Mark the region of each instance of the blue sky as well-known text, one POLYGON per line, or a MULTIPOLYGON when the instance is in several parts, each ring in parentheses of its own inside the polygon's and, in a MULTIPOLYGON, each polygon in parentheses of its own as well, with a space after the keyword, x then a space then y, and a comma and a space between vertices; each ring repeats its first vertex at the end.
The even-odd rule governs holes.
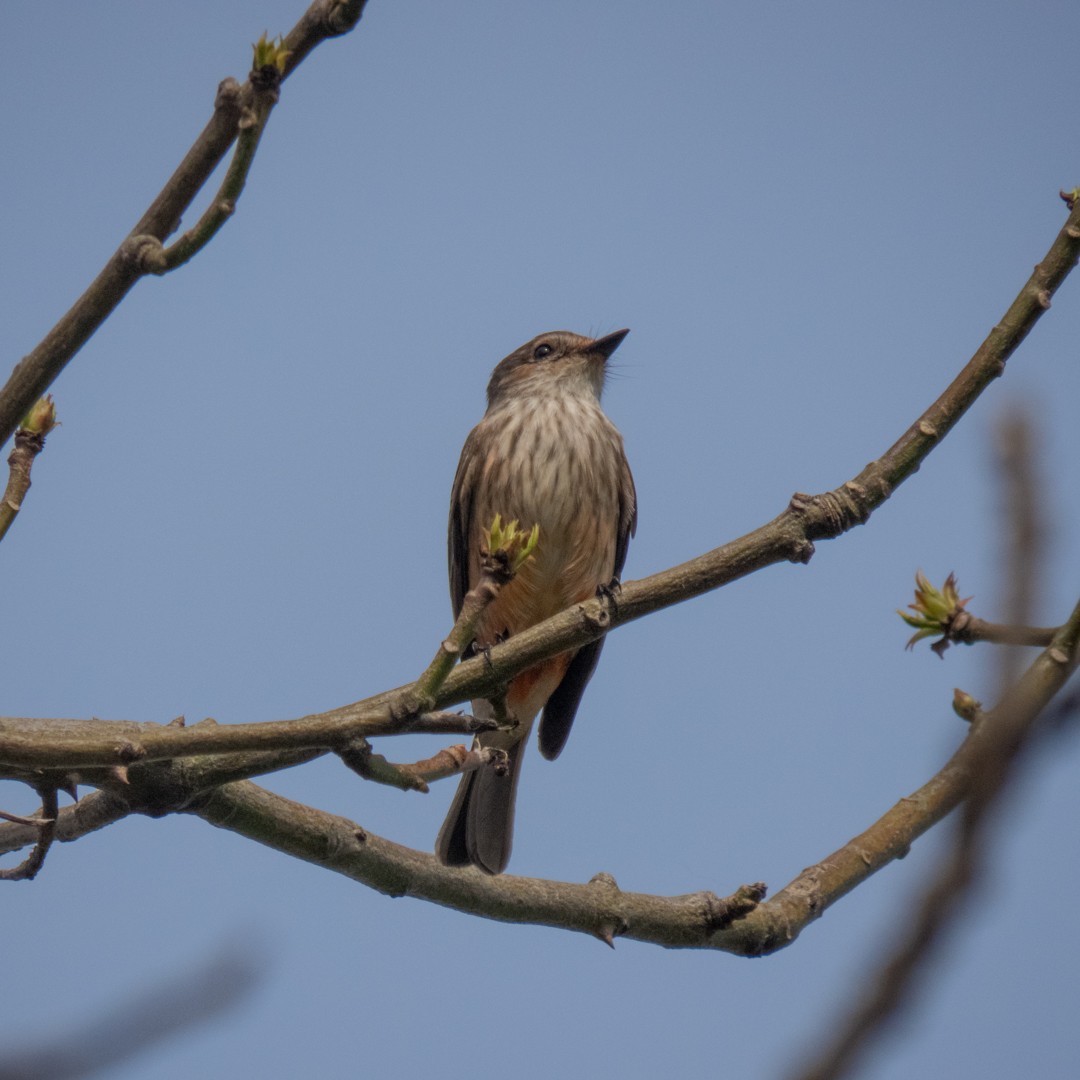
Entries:
MULTIPOLYGON (((0 550, 5 592, 4 711, 16 715, 239 722, 289 718, 351 701, 415 677, 449 626, 444 526, 452 472, 495 362, 535 333, 558 328, 598 334, 629 325, 605 403, 625 437, 642 507, 625 577, 647 576, 775 517, 793 492, 834 488, 883 451, 946 385, 1005 309, 1065 219, 1057 190, 1080 183, 1075 117, 1077 10, 1071 3, 467 4, 373 0, 357 32, 321 46, 286 85, 235 217, 189 267, 140 284, 53 386, 63 426, 50 438, 23 513, 0 550)), ((780 1076, 859 990, 867 963, 893 940, 942 846, 941 830, 835 907, 791 948, 761 961, 653 948, 481 921, 408 900, 391 900, 191 819, 130 820, 54 853, 37 882, 4 889, 8 991, 0 1032, 4 1046, 78 1021, 241 937, 265 956, 265 981, 237 1012, 113 1073, 119 1080, 201 1075, 445 1076, 780 1076)), ((908 604, 916 568, 939 580, 954 569, 977 614, 999 616, 1002 529, 993 471, 993 424, 1013 402, 1037 416, 1051 541, 1039 620, 1060 622, 1080 594, 1078 279, 1074 279, 974 411, 867 526, 820 548, 808 567, 781 566, 618 631, 610 640, 564 756, 551 766, 532 753, 524 769, 512 871, 579 882, 605 869, 627 889, 673 894, 764 879, 774 891, 924 782, 963 736, 949 706, 955 685, 990 700, 994 680, 987 649, 906 652, 896 608, 908 604)), ((41 338, 118 245, 204 125, 220 78, 245 75, 252 40, 289 29, 304 7, 294 0, 89 5, 65 2, 8 13, 0 176, 0 339, 9 368, 41 338)), ((993 864, 914 1008, 867 1064, 866 1077, 1068 1075, 1075 1068, 1076 924, 1080 745, 1065 736, 1038 757, 1005 806, 993 864)), ((374 788, 327 760, 267 780, 268 787, 430 850, 453 783, 422 796, 374 788)), ((439 742, 379 747, 397 758, 426 756, 439 742)), ((12 785, 1 805, 30 808, 12 785)))

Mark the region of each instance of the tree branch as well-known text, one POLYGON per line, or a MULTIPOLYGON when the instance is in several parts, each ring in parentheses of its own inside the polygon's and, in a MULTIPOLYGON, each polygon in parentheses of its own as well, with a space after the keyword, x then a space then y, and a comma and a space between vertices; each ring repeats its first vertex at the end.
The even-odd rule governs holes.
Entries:
MULTIPOLYGON (((968 793, 978 749, 1012 709, 1029 717, 1042 708, 1076 666, 1080 607, 1016 685, 1015 704, 1001 705, 973 726, 958 752, 929 783, 829 858, 803 872, 768 903, 759 904, 760 889, 747 886, 726 902, 707 892, 669 899, 623 892, 604 875, 583 886, 443 868, 434 858, 368 834, 352 823, 266 792, 246 780, 217 786, 237 775, 252 775, 250 754, 221 758, 222 751, 260 751, 259 769, 283 766, 282 750, 309 757, 357 735, 414 730, 422 721, 401 711, 415 695, 415 684, 298 721, 228 727, 204 724, 189 729, 103 722, 3 721, 0 725, 0 758, 18 770, 45 768, 112 769, 94 780, 110 787, 111 796, 136 812, 156 814, 184 811, 394 895, 409 895, 488 917, 582 930, 607 941, 622 935, 669 946, 714 948, 754 956, 788 945, 806 925, 872 873, 906 851, 911 842, 954 808, 968 793), (124 785, 115 772, 129 766, 130 783, 124 785)), ((865 521, 919 465, 995 377, 1044 309, 1080 253, 1080 206, 1011 307, 953 383, 885 454, 840 488, 818 496, 796 495, 780 517, 732 543, 642 581, 625 583, 616 598, 602 597, 579 605, 451 670, 436 693, 436 708, 496 692, 513 674, 557 653, 598 638, 610 629, 780 561, 807 562, 816 540, 832 538, 865 521)), ((1 835, 26 826, 0 826, 1 835)), ((118 817, 113 804, 104 817, 118 817)), ((61 814, 58 829, 72 818, 61 814)))
MULTIPOLYGON (((644 579, 623 583, 617 597, 598 597, 567 610, 443 674, 437 673, 440 684, 431 706, 441 710, 469 699, 494 695, 518 673, 546 659, 599 638, 613 628, 717 588, 779 561, 809 562, 816 540, 834 538, 866 520, 923 461, 994 378, 1049 304, 1051 296, 1080 257, 1080 204, 1076 205, 1047 254, 1003 317, 954 381, 891 448, 841 487, 817 496, 796 494, 781 516, 742 537, 687 562, 644 579)), ((330 711, 291 721, 178 729, 131 723, 0 719, 0 761, 21 768, 83 768, 220 752, 313 749, 334 749, 354 736, 372 737, 418 730, 421 719, 412 713, 418 701, 414 683, 330 711)))
POLYGON ((430 900, 441 905, 503 921, 547 925, 591 934, 605 941, 621 935, 672 947, 707 947, 712 936, 753 910, 764 889, 760 886, 745 886, 725 901, 708 891, 669 898, 621 891, 609 875, 599 874, 586 884, 563 883, 505 875, 494 877, 475 871, 443 867, 435 857, 375 836, 348 820, 290 801, 247 782, 216 789, 190 811, 210 822, 298 858, 323 866, 386 894, 430 900))
MULTIPOLYGON (((726 901, 707 891, 674 898, 622 892, 605 874, 584 885, 481 873, 442 866, 434 857, 375 836, 346 819, 285 799, 246 781, 224 784, 219 757, 130 767, 128 784, 117 784, 101 803, 94 828, 126 811, 157 815, 183 811, 393 896, 409 896, 502 921, 547 925, 589 933, 607 942, 620 935, 669 947, 711 948, 741 955, 761 955, 791 944, 803 928, 873 873, 908 851, 910 844, 967 797, 986 748, 1019 718, 1026 724, 1050 701, 1080 663, 1080 604, 1002 703, 971 727, 961 746, 935 777, 845 846, 804 871, 770 901, 759 903, 764 887, 746 886, 726 901)), ((79 827, 72 819, 76 807, 59 815, 57 835, 72 839, 79 827)), ((0 842, 25 833, 26 825, 0 825, 0 842)))
MULTIPOLYGON (((402 717, 392 715, 388 708, 362 708, 366 702, 295 720, 226 725, 207 720, 189 727, 144 722, 0 717, 0 778, 21 779, 27 771, 49 769, 80 772, 186 757, 241 752, 333 751, 352 738, 409 734, 475 734, 497 727, 495 720, 442 711, 402 717)), ((403 702, 408 686, 398 693, 403 702)), ((371 701, 391 699, 390 694, 371 701)))
POLYGON ((353 771, 365 779, 403 790, 414 790, 427 793, 431 782, 468 772, 481 767, 496 767, 505 772, 508 766, 507 751, 492 747, 474 747, 469 749, 459 744, 441 750, 433 757, 413 763, 401 764, 391 762, 381 755, 373 753, 367 739, 359 738, 338 752, 339 758, 353 771))
MULTIPOLYGON (((711 948, 741 955, 762 955, 792 943, 801 930, 878 869, 906 853, 913 842, 969 795, 988 746, 1010 737, 1016 723, 1029 723, 1057 693, 1080 663, 1080 603, 1070 618, 1000 704, 972 726, 962 744, 937 775, 911 796, 900 801, 867 830, 817 864, 806 869, 770 901, 761 904, 762 887, 746 886, 725 902, 708 891, 674 898, 622 892, 606 874, 584 885, 481 873, 442 866, 434 857, 379 838, 346 819, 285 799, 246 781, 213 787, 221 779, 214 760, 131 767, 131 783, 112 796, 126 799, 131 810, 158 815, 174 811, 191 812, 214 824, 394 896, 410 896, 502 921, 547 925, 589 933, 606 941, 620 935, 669 947, 711 948)), ((0 839, 26 826, 0 826, 0 839)), ((59 831, 67 827, 70 815, 60 814, 59 831)))
POLYGON ((442 866, 435 857, 375 836, 350 821, 288 800, 248 783, 224 785, 186 808, 214 824, 394 896, 409 896, 496 920, 553 926, 603 937, 606 932, 668 947, 710 948, 746 956, 764 955, 789 945, 805 927, 872 874, 906 853, 915 840, 954 809, 968 795, 989 746, 1020 721, 1028 724, 1052 699, 1080 664, 1080 605, 1001 703, 970 729, 961 746, 932 779, 840 849, 806 869, 770 900, 718 928, 713 917, 718 899, 709 891, 673 898, 621 892, 609 878, 603 887, 539 880, 506 875, 496 876, 442 866))
MULTIPOLYGON (((717 588, 779 561, 809 562, 817 540, 834 538, 865 521, 918 467, 993 380, 1051 302, 1052 296, 1080 257, 1080 206, 1078 202, 1048 251, 1009 308, 953 382, 881 457, 836 490, 814 496, 796 493, 786 510, 771 522, 734 541, 649 578, 623 584, 617 598, 602 596, 567 610, 445 673, 433 672, 440 687, 430 707, 440 710, 469 699, 495 695, 514 675, 556 654, 594 641, 613 628, 717 588)), ((0 761, 21 768, 78 768, 215 752, 332 749, 353 737, 395 734, 418 729, 419 718, 411 714, 418 701, 414 683, 331 711, 292 721, 176 731, 136 724, 89 727, 86 722, 0 718, 0 761)), ((310 16, 327 35, 325 9, 358 18, 364 3, 334 4, 324 1, 314 4, 285 42, 291 51, 286 75, 319 40, 318 29, 305 22, 310 16)), ((140 234, 160 227, 168 206, 187 206, 182 197, 192 179, 184 165, 165 190, 138 228, 140 234)), ((0 431, 6 401, 19 381, 22 362, 0 397, 0 431)), ((43 360, 51 380, 86 337, 81 338, 54 370, 43 360)), ((204 142, 206 132, 189 156, 206 157, 204 142)), ((55 328, 39 349, 58 337, 55 328)))
POLYGON ((995 623, 964 613, 966 618, 959 620, 949 635, 949 640, 958 644, 974 644, 980 642, 1017 646, 1047 647, 1057 629, 1050 627, 1017 626, 995 623))

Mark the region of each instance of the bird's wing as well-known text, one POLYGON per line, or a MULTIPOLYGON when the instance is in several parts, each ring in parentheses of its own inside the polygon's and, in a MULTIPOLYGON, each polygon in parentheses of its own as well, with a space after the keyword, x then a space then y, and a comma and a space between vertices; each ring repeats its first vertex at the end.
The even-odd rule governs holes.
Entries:
POLYGON ((627 458, 622 453, 620 464, 619 493, 619 532, 617 537, 613 575, 616 579, 620 577, 626 558, 630 539, 636 533, 637 517, 637 503, 636 490, 627 458))
POLYGON ((465 596, 469 589, 470 557, 469 546, 473 522, 473 493, 476 489, 475 474, 481 463, 475 448, 475 428, 464 445, 452 488, 448 535, 448 552, 449 582, 454 618, 459 615, 465 596))

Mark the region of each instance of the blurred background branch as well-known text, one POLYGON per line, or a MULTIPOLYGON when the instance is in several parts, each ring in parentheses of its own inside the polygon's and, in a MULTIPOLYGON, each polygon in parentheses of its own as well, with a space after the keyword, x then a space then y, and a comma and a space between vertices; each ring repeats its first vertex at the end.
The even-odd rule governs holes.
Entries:
POLYGON ((35 1043, 9 1049, 0 1060, 0 1080, 75 1080, 119 1066, 140 1055, 158 1048, 173 1036, 202 1025, 217 1021, 249 997, 263 977, 264 963, 251 947, 229 943, 189 971, 151 978, 148 983, 76 1028, 57 1027, 35 1043))
MULTIPOLYGON (((1004 796, 1034 743, 1076 721, 1080 701, 1076 692, 1064 696, 1050 709, 1035 679, 1020 676, 1020 657, 1015 647, 994 650, 986 667, 997 675, 999 704, 978 719, 971 738, 975 746, 964 785, 962 809, 949 846, 913 910, 913 918, 894 938, 884 960, 859 981, 856 1003, 827 1036, 826 1046, 810 1066, 797 1068, 791 1075, 799 1080, 838 1080, 853 1075, 874 1041, 882 1039, 924 987, 930 965, 964 912, 977 900, 979 886, 994 867, 995 841, 1002 822, 1004 796)), ((1002 506, 1004 608, 1009 624, 1022 626, 1032 618, 1044 554, 1043 490, 1036 463, 1033 420, 1029 414, 1013 408, 998 427, 998 472, 1002 506)), ((1047 651, 1050 661, 1075 669, 1080 639, 1080 602, 1065 625, 1055 633, 1047 651)))

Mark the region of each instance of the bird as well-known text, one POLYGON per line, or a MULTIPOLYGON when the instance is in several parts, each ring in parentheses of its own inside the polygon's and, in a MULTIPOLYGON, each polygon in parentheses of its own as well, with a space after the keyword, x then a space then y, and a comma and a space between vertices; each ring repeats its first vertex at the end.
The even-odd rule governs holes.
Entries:
MULTIPOLYGON (((526 530, 539 526, 536 550, 481 614, 469 652, 481 651, 617 584, 637 522, 637 497, 621 434, 600 407, 609 359, 630 331, 622 329, 595 339, 566 331, 542 333, 506 356, 494 369, 487 388, 487 411, 465 440, 452 488, 448 535, 449 583, 455 619, 466 595, 479 579, 481 546, 496 514, 526 530)), ((486 765, 463 775, 435 845, 438 859, 447 866, 473 866, 491 875, 504 872, 511 854, 515 798, 525 746, 537 714, 539 750, 546 759, 556 759, 564 747, 583 694, 600 658, 603 637, 578 649, 564 652, 518 674, 508 683, 503 704, 514 727, 481 734, 473 746, 501 748, 508 755, 501 770, 486 765)), ((496 714, 491 701, 472 701, 474 715, 490 718, 496 714)))

